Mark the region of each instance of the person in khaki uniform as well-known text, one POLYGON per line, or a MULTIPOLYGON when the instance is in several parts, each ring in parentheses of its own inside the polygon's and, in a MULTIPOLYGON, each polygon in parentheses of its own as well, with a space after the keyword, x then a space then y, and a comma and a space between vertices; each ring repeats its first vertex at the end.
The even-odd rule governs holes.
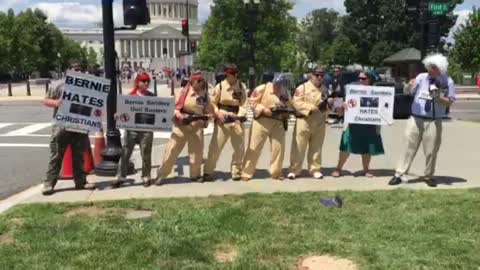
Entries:
POLYGON ((291 159, 291 164, 289 171, 288 178, 293 180, 301 173, 306 151, 308 146, 307 162, 308 160, 308 169, 310 173, 314 178, 319 179, 324 178, 321 172, 322 152, 322 148, 324 141, 328 111, 327 107, 328 103, 333 103, 333 99, 327 99, 328 91, 323 84, 324 70, 320 67, 312 70, 311 79, 297 88, 292 101, 294 107, 302 116, 297 118, 292 138, 291 159))
POLYGON ((215 112, 215 123, 214 130, 210 144, 208 154, 208 159, 204 168, 204 180, 209 181, 213 180, 212 174, 215 168, 221 153, 228 139, 231 138, 231 143, 234 151, 233 152, 231 166, 232 180, 237 181, 241 179, 242 161, 244 153, 244 138, 245 128, 243 123, 239 121, 239 117, 246 117, 247 109, 247 99, 246 86, 237 79, 239 71, 235 65, 225 67, 225 72, 226 78, 216 86, 212 98, 212 102, 215 112), (227 121, 237 120, 233 122, 224 123, 227 121))
MULTIPOLYGON (((118 172, 118 179, 112 183, 112 187, 117 188, 121 186, 125 182, 128 170, 128 164, 136 144, 139 144, 142 160, 142 179, 144 187, 149 187, 151 184, 151 156, 153 140, 153 132, 147 131, 126 130, 124 135, 123 152, 120 162, 118 172)), ((131 96, 150 96, 148 97, 156 96, 151 92, 147 90, 150 82, 150 76, 145 73, 137 76, 135 79, 135 88, 128 94, 131 96)), ((119 117, 118 112, 115 117, 115 118, 119 117)))
POLYGON ((206 81, 200 72, 195 72, 192 76, 190 81, 176 98, 176 103, 174 117, 174 125, 171 137, 166 146, 162 164, 157 173, 156 185, 163 185, 162 180, 170 174, 182 149, 188 142, 188 149, 190 160, 190 177, 192 181, 204 182, 201 173, 201 167, 203 159, 204 135, 204 129, 207 127, 209 118, 211 118, 214 112, 206 86, 206 81), (195 118, 199 118, 194 121, 189 121, 195 118))
MULTIPOLYGON (((54 188, 58 180, 59 174, 62 167, 62 163, 66 149, 70 144, 72 152, 73 171, 75 186, 76 189, 95 189, 95 184, 87 183, 84 169, 84 153, 90 142, 87 134, 69 131, 56 125, 52 125, 52 134, 50 142, 50 157, 42 194, 45 195, 52 195, 54 192, 54 188)), ((65 87, 65 82, 60 82, 50 87, 43 102, 45 106, 49 107, 54 109, 53 118, 56 114, 61 104, 61 97, 65 87)), ((71 64, 71 70, 78 72, 82 70, 78 63, 71 64)))
POLYGON ((275 109, 288 109, 292 110, 291 98, 289 93, 285 86, 286 78, 283 74, 279 74, 274 78, 273 83, 267 83, 256 88, 251 97, 251 103, 254 114, 254 120, 250 132, 249 144, 244 159, 243 165, 242 180, 247 181, 251 180, 255 172, 257 163, 264 145, 267 138, 269 138, 272 149, 272 154, 270 166, 270 172, 272 179, 283 180, 282 167, 284 156, 285 135, 287 122, 290 115, 287 113, 275 113, 275 109))

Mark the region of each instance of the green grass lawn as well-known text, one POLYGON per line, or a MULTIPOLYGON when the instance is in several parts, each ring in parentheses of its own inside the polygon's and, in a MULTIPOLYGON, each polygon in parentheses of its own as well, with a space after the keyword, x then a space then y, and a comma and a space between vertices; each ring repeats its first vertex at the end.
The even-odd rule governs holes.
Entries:
POLYGON ((345 204, 343 209, 324 208, 319 202, 319 196, 332 196, 334 193, 311 193, 235 196, 188 199, 138 200, 97 203, 93 205, 67 204, 43 204, 19 206, 0 216, 0 269, 280 269, 294 269, 299 257, 316 254, 327 254, 352 260, 362 269, 473 269, 478 270, 480 266, 480 189, 466 190, 420 191, 399 190, 386 192, 341 192, 345 204), (150 209, 155 212, 151 218, 135 220, 126 220, 123 213, 130 209, 150 209), (219 250, 225 250, 237 254, 232 262, 222 263, 215 259, 219 250), (71 214, 77 208, 86 206, 98 211, 91 215, 71 214))

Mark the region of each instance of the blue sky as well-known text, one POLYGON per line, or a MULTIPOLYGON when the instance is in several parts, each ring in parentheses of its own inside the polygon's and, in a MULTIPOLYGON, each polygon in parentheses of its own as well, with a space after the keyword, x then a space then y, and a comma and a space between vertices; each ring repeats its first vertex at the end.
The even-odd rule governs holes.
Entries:
MULTIPOLYGON (((100 6, 101 0, 66 0, 62 1, 58 0, 0 0, 0 10, 4 11, 12 7, 17 12, 30 7, 38 7, 45 11, 51 20, 55 23, 61 26, 84 26, 101 20, 101 11, 100 6)), ((343 4, 344 0, 290 0, 295 2, 295 6, 291 13, 299 18, 304 17, 307 13, 313 9, 325 7, 335 9, 341 13, 345 12, 343 4)), ((460 16, 459 20, 456 24, 460 24, 468 16, 468 12, 475 6, 480 7, 480 0, 465 0, 462 5, 457 6, 456 11, 460 16)), ((210 12, 210 5, 213 0, 199 0, 200 3, 199 12, 200 19, 203 21, 207 18, 210 12)), ((122 20, 121 7, 121 0, 114 0, 115 12, 115 21, 120 25, 122 20)))

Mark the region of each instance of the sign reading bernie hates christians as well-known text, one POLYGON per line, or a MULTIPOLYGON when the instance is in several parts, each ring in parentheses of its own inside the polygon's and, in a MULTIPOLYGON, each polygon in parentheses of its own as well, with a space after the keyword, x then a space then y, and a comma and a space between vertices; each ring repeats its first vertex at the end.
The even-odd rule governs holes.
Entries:
POLYGON ((53 122, 58 125, 72 131, 83 132, 96 132, 102 130, 102 123, 105 113, 107 96, 110 90, 110 80, 81 73, 73 72, 68 72, 65 79, 65 88, 61 96, 62 102, 57 113, 54 117, 53 122))
POLYGON ((119 96, 117 99, 117 116, 116 125, 118 128, 122 128, 130 130, 145 131, 171 131, 173 126, 173 117, 175 105, 173 98, 166 98, 142 96, 119 96))
POLYGON ((390 125, 394 123, 393 116, 394 98, 395 92, 393 87, 383 87, 356 85, 346 85, 346 100, 347 108, 345 116, 345 123, 377 125, 390 125))

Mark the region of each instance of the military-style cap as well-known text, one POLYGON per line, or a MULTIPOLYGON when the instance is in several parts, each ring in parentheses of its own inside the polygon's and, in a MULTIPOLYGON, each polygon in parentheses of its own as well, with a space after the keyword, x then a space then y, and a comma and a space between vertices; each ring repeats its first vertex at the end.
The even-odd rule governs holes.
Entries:
POLYGON ((311 71, 312 74, 319 75, 324 75, 325 73, 325 69, 324 71, 323 67, 319 66, 315 66, 317 67, 314 67, 311 71))
POLYGON ((275 76, 272 82, 275 84, 283 84, 287 82, 288 80, 284 73, 280 73, 276 75, 275 76))

